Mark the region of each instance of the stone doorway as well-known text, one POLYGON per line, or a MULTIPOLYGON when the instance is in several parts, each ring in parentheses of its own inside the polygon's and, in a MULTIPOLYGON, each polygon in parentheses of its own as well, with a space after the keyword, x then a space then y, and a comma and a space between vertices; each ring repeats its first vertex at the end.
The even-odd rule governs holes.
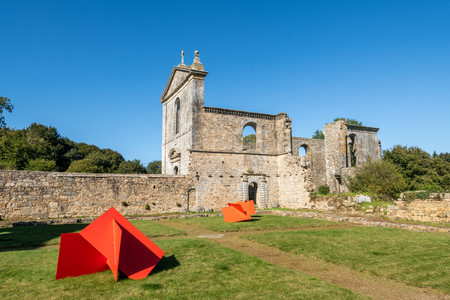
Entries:
POLYGON ((194 189, 189 189, 188 191, 187 204, 187 208, 186 206, 187 211, 189 211, 194 207, 196 206, 196 190, 194 189))
POLYGON ((259 196, 258 198, 258 186, 256 182, 251 182, 248 186, 248 200, 253 200, 256 207, 259 196))

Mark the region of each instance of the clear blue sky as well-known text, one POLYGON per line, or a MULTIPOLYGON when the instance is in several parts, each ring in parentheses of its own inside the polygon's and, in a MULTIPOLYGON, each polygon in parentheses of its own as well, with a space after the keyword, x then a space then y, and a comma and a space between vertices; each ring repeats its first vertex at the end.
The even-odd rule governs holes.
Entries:
POLYGON ((292 120, 294 136, 308 137, 338 116, 354 118, 369 126, 378 127, 383 150, 397 144, 419 147, 429 152, 450 152, 450 1, 343 1, 49 1, 0 1, 0 95, 11 98, 15 108, 12 114, 6 114, 7 125, 20 130, 35 122, 56 127, 61 135, 78 142, 83 142, 118 151, 127 159, 139 159, 144 163, 161 158, 161 105, 159 101, 173 66, 180 62, 180 50, 185 50, 185 63, 192 63, 194 50, 199 50, 201 60, 209 72, 205 84, 205 105, 274 114, 286 111, 292 120))

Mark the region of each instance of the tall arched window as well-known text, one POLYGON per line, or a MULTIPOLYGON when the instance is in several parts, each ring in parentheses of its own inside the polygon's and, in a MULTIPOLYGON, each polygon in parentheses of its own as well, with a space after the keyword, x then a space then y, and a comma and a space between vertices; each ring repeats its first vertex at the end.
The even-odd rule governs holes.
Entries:
POLYGON ((180 101, 178 97, 175 102, 175 134, 177 134, 179 133, 180 121, 180 101))
POLYGON ((249 123, 244 126, 243 131, 243 150, 256 150, 256 124, 252 123, 249 123))
POLYGON ((175 166, 174 169, 174 175, 178 175, 179 169, 178 171, 178 166, 175 166))

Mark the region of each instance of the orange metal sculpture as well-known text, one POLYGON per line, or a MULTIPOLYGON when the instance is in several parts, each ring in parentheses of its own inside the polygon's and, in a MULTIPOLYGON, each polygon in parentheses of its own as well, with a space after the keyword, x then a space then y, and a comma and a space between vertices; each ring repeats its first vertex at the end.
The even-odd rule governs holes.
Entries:
POLYGON ((229 207, 223 207, 222 209, 225 223, 226 222, 237 222, 249 220, 251 219, 251 214, 255 214, 255 209, 253 200, 249 201, 243 202, 240 201, 236 203, 228 203, 229 207))
POLYGON ((102 215, 85 228, 79 233, 69 233, 61 235, 60 248, 56 276, 56 280, 68 277, 74 277, 99 272, 110 268, 112 271, 116 281, 117 281, 119 270, 131 279, 142 279, 146 277, 156 265, 165 253, 146 236, 135 227, 115 209, 112 207, 102 215))
POLYGON ((237 204, 240 204, 244 210, 248 215, 254 215, 256 213, 253 199, 248 201, 238 201, 237 204))

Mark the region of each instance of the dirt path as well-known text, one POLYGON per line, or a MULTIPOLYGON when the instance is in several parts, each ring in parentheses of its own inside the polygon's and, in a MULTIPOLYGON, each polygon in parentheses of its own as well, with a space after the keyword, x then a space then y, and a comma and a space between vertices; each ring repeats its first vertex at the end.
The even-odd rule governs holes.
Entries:
MULTIPOLYGON (((241 235, 264 231, 226 232, 216 232, 178 222, 167 220, 161 220, 159 223, 172 227, 183 230, 187 233, 187 237, 200 237, 207 238, 224 246, 259 258, 271 263, 295 270, 349 289, 355 292, 367 295, 376 299, 450 299, 448 295, 440 294, 430 289, 419 288, 403 284, 386 278, 374 276, 367 273, 356 271, 344 266, 340 266, 320 260, 284 252, 274 248, 238 237, 241 235)), ((303 229, 278 229, 273 231, 282 231, 301 230, 303 229)), ((320 229, 316 227, 310 229, 320 229)))

